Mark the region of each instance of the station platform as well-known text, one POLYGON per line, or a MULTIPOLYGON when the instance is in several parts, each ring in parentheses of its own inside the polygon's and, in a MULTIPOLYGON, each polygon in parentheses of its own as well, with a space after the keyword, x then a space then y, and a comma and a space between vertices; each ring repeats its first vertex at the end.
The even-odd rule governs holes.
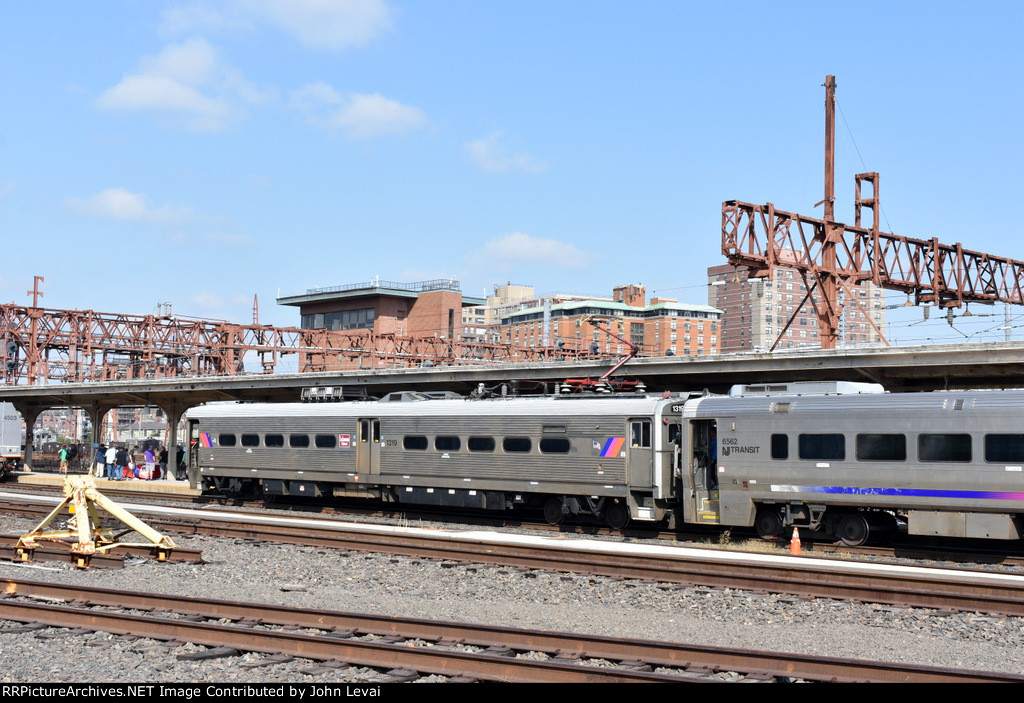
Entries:
MULTIPOLYGON (((137 492, 141 494, 149 492, 172 493, 192 497, 200 495, 200 490, 191 488, 187 480, 179 480, 164 478, 151 480, 131 479, 115 480, 94 477, 98 490, 112 489, 137 492)), ((52 472, 45 472, 16 471, 8 474, 4 481, 25 485, 50 486, 61 487, 64 483, 64 475, 52 472)), ((71 473, 73 476, 86 474, 71 473)))

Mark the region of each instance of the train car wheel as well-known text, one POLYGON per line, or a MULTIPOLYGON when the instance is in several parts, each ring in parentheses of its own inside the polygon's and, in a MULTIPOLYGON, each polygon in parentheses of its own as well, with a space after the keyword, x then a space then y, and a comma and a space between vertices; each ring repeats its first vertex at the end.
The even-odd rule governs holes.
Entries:
POLYGON ((759 537, 766 540, 776 539, 781 534, 783 527, 782 517, 778 511, 765 509, 758 512, 755 519, 755 527, 759 537))
POLYGON ((564 519, 563 505, 561 500, 557 498, 551 498, 545 502, 543 509, 544 520, 551 525, 558 525, 562 523, 564 519))
POLYGON ((867 540, 870 533, 870 529, 867 521, 864 516, 858 513, 853 513, 843 517, 838 524, 837 535, 841 542, 848 546, 862 546, 867 540))
POLYGON ((612 503, 604 510, 604 517, 607 524, 613 529, 622 529, 628 524, 630 516, 628 508, 623 503, 612 503))

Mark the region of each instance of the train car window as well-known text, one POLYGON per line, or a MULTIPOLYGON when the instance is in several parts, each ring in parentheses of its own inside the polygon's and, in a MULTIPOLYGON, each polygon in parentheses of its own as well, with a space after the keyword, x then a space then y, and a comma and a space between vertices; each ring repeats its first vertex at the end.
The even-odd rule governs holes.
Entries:
POLYGON ((678 424, 673 423, 668 426, 668 443, 678 445, 682 444, 681 443, 682 426, 678 424))
POLYGON ((467 447, 470 452, 493 452, 496 447, 496 443, 493 437, 478 436, 474 437, 472 436, 468 438, 467 447))
POLYGON ((448 452, 453 451, 459 451, 462 442, 458 436, 436 436, 434 442, 435 450, 448 452))
POLYGON ((426 436, 405 436, 403 439, 403 447, 407 450, 426 450, 428 446, 428 441, 426 436))
POLYGON ((990 434, 985 436, 985 462, 1003 462, 1024 463, 1024 434, 990 434))
POLYGON ((788 436, 785 434, 773 434, 771 437, 771 459, 784 460, 789 458, 788 436))
POLYGON ((543 434, 558 434, 565 435, 567 430, 565 425, 544 425, 542 429, 543 434))
POLYGON ((970 462, 972 457, 971 436, 967 434, 920 434, 918 438, 918 457, 921 462, 970 462))
POLYGON ((546 453, 567 454, 570 450, 570 441, 565 438, 561 438, 547 437, 540 440, 539 446, 541 453, 546 453))
POLYGON ((857 434, 856 439, 856 458, 860 461, 906 461, 906 437, 902 434, 857 434))
POLYGON ((845 460, 845 437, 841 434, 824 433, 822 434, 799 434, 798 439, 798 450, 799 458, 805 460, 830 461, 840 461, 845 460))
POLYGON ((310 444, 309 436, 304 434, 291 434, 289 437, 289 446, 295 448, 308 448, 310 444))
POLYGON ((530 452, 532 447, 532 443, 530 439, 525 437, 504 437, 502 444, 504 452, 523 453, 530 452))
POLYGON ((236 446, 237 442, 236 434, 220 434, 218 440, 220 446, 225 447, 232 446, 236 446))
POLYGON ((646 421, 635 421, 631 422, 631 446, 635 448, 647 448, 651 447, 651 422, 646 421))
POLYGON ((241 442, 242 446, 249 447, 254 447, 259 446, 259 435, 255 434, 250 434, 246 433, 241 435, 241 442))
POLYGON ((267 447, 284 447, 284 438, 282 434, 267 434, 264 438, 264 445, 267 447))
POLYGON ((328 434, 316 434, 314 440, 314 444, 316 448, 336 448, 338 445, 338 441, 334 435, 328 434))

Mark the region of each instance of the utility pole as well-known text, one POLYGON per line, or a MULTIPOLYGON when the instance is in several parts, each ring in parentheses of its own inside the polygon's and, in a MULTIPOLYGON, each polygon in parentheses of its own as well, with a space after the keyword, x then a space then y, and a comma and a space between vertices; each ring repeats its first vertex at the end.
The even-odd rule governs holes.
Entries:
MULTIPOLYGON (((834 210, 835 200, 834 188, 835 152, 835 98, 836 82, 833 75, 828 75, 824 84, 826 89, 825 106, 825 162, 824 185, 824 240, 821 246, 821 254, 824 271, 817 273, 816 277, 825 301, 838 301, 836 276, 832 273, 836 267, 836 242, 842 238, 842 227, 836 223, 834 210)), ((822 349, 834 349, 837 345, 837 329, 839 314, 833 304, 825 304, 816 309, 819 320, 820 340, 822 349)))

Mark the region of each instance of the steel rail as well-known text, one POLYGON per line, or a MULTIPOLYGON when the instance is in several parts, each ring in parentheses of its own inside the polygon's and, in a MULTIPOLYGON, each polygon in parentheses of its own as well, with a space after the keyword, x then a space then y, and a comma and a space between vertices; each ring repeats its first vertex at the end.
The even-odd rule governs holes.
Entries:
POLYGON ((697 681, 696 677, 660 674, 621 668, 575 665, 556 661, 515 658, 496 654, 461 652, 439 647, 412 647, 385 641, 354 640, 330 635, 313 635, 243 626, 190 621, 152 616, 143 616, 84 608, 26 602, 0 598, 0 618, 66 628, 79 628, 168 641, 189 642, 210 647, 277 654, 377 668, 394 668, 499 682, 558 683, 655 683, 697 681))
MULTIPOLYGON (((107 489, 104 495, 134 498, 143 496, 148 500, 177 503, 192 502, 198 506, 240 507, 237 513, 258 516, 267 514, 265 508, 281 512, 292 512, 297 516, 308 515, 326 519, 343 519, 354 516, 387 518, 444 522, 456 521, 463 525, 526 528, 541 533, 573 534, 579 536, 615 535, 619 532, 598 524, 551 525, 539 519, 535 522, 522 518, 514 519, 487 517, 476 514, 454 514, 441 512, 411 511, 408 506, 387 508, 277 503, 267 506, 255 501, 240 506, 236 503, 220 503, 183 497, 179 494, 123 490, 111 491, 107 489)), ((993 564, 1010 567, 1024 567, 1024 552, 973 545, 969 546, 929 545, 926 539, 917 544, 900 543, 892 545, 872 544, 853 547, 834 541, 821 540, 803 536, 803 552, 818 555, 859 555, 883 558, 962 562, 973 564, 993 564)), ((714 538, 714 533, 631 527, 621 532, 626 536, 641 539, 653 539, 675 543, 688 542, 705 543, 714 538)), ((30 509, 27 505, 8 503, 0 499, 0 512, 27 515, 46 514, 41 508, 30 509)), ((788 545, 788 539, 778 539, 775 544, 788 545)), ((45 492, 56 492, 45 486, 37 486, 45 492)))
MULTIPOLYGON (((758 677, 779 677, 838 682, 903 682, 926 683, 979 682, 1024 682, 1024 675, 794 654, 534 630, 314 609, 303 609, 271 604, 248 603, 150 593, 126 593, 106 589, 7 579, 0 581, 0 616, 11 597, 20 597, 72 601, 73 605, 162 610, 213 619, 327 630, 340 634, 369 634, 442 643, 455 642, 476 646, 542 652, 561 660, 598 659, 662 667, 740 672, 758 677)), ((218 641, 210 646, 239 646, 238 642, 218 641)), ((387 665, 412 666, 388 661, 387 665)), ((681 680, 677 674, 668 680, 681 680)), ((307 652, 296 656, 313 656, 307 652)))
MULTIPOLYGON (((960 610, 1024 617, 1024 585, 959 582, 946 577, 910 576, 904 571, 895 574, 850 572, 841 562, 835 566, 788 564, 781 559, 767 569, 764 564, 729 561, 718 555, 704 559, 692 555, 686 558, 628 554, 571 549, 571 543, 559 548, 459 541, 413 535, 379 534, 348 527, 338 530, 310 527, 264 526, 209 519, 191 528, 192 533, 367 552, 383 552, 408 556, 635 579, 852 600, 913 607, 960 610)), ((187 525, 167 523, 165 529, 191 533, 187 525)))
POLYGON ((691 554, 685 558, 572 549, 571 541, 554 547, 466 541, 404 533, 381 533, 347 524, 332 528, 313 526, 257 525, 253 515, 240 515, 237 520, 200 514, 191 523, 147 513, 138 508, 155 527, 180 534, 202 535, 436 559, 674 583, 881 603, 902 606, 1024 616, 1024 585, 976 581, 976 572, 963 571, 962 581, 948 576, 929 576, 924 568, 909 576, 908 571, 855 573, 848 561, 829 566, 818 560, 812 566, 780 557, 768 568, 762 563, 743 562, 741 553, 733 559, 716 551, 705 558, 691 554))

